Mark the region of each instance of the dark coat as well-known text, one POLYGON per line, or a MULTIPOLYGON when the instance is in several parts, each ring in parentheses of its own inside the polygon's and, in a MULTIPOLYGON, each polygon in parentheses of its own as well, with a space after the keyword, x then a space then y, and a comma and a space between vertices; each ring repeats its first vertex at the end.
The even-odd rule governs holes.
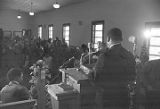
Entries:
POLYGON ((124 100, 123 99, 125 96, 127 99, 128 95, 128 91, 127 86, 129 82, 134 80, 135 78, 135 64, 134 56, 129 52, 120 45, 122 44, 119 44, 112 47, 112 48, 108 50, 104 53, 100 55, 96 64, 95 69, 96 73, 95 82, 96 86, 102 88, 103 90, 105 99, 110 100, 112 99, 113 101, 115 100, 119 100, 116 102, 120 102, 124 100), (117 98, 118 97, 120 98, 117 98))
POLYGON ((8 86, 7 84, 4 88, 3 87, 0 94, 1 96, 1 100, 4 104, 5 103, 13 102, 25 100, 29 99, 30 95, 29 96, 29 92, 27 88, 15 82, 10 82, 8 86))
POLYGON ((143 68, 142 72, 143 76, 142 80, 144 87, 148 88, 146 87, 150 86, 152 89, 153 90, 160 90, 160 59, 156 60, 153 60, 146 63, 143 68))

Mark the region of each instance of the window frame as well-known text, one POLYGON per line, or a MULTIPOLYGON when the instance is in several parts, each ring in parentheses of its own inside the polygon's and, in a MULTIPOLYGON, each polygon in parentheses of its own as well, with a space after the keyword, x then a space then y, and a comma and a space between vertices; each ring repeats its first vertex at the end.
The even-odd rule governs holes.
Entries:
POLYGON ((149 39, 148 51, 149 53, 149 59, 150 61, 150 56, 155 56, 160 57, 160 55, 155 54, 151 53, 150 52, 151 47, 156 47, 160 48, 160 45, 151 45, 151 38, 154 37, 158 38, 156 37, 160 38, 160 36, 151 36, 149 39))
MULTIPOLYGON (((150 59, 150 57, 154 56, 153 57, 155 56, 160 58, 160 55, 150 53, 151 46, 152 47, 156 47, 160 48, 160 45, 151 45, 151 38, 158 38, 156 37, 160 38, 160 35, 156 36, 154 35, 152 36, 146 40, 147 42, 148 56, 149 54, 148 58, 149 57, 149 60, 153 60, 155 59, 150 59)), ((155 28, 159 28, 160 30, 160 22, 159 21, 157 22, 146 22, 145 25, 146 30, 149 30, 151 32, 152 29, 155 28)))
POLYGON ((51 25, 48 25, 48 39, 50 39, 49 34, 50 36, 50 33, 49 28, 52 27, 53 28, 52 33, 52 38, 51 39, 55 38, 54 37, 54 28, 53 24, 49 24, 51 25))
POLYGON ((43 26, 42 25, 38 25, 38 38, 42 39, 43 31, 43 26), (42 29, 41 34, 41 38, 40 35, 39 30, 41 26, 42 29))
MULTIPOLYGON (((95 41, 96 37, 95 36, 96 31, 102 31, 102 38, 102 43, 104 43, 104 30, 105 26, 104 28, 105 24, 105 21, 103 20, 99 20, 97 21, 92 21, 91 24, 91 43, 93 43, 93 45, 96 44, 95 41), (92 27, 96 27, 96 25, 102 24, 103 28, 102 26, 102 30, 94 30, 96 29, 92 27)), ((97 38, 101 38, 101 37, 97 37, 97 38)), ((93 48, 95 49, 94 45, 93 48)))
POLYGON ((68 23, 64 23, 62 26, 62 41, 64 39, 66 44, 66 42, 65 37, 67 36, 64 37, 64 27, 69 26, 69 31, 68 29, 69 33, 69 37, 68 35, 69 39, 69 40, 66 41, 68 41, 67 45, 69 46, 70 44, 70 25, 72 24, 68 23))

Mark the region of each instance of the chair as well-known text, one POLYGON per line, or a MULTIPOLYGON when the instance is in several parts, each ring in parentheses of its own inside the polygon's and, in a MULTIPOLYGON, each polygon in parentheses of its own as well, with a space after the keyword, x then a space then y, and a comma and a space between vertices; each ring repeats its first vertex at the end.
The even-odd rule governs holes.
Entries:
POLYGON ((15 102, 0 104, 0 109, 33 109, 34 103, 35 105, 35 100, 34 99, 32 100, 27 100, 15 102))

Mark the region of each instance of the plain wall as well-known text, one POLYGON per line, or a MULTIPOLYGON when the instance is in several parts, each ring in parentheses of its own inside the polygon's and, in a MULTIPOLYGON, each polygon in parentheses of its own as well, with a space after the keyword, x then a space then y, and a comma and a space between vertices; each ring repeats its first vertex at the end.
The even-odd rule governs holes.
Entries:
POLYGON ((32 28, 34 24, 34 18, 31 17, 27 14, 29 13, 20 12, 12 10, 8 10, 2 9, 0 11, 0 28, 1 28, 6 31, 13 31, 11 32, 16 31, 21 31, 23 29, 32 29, 32 28), (23 17, 21 19, 17 19, 17 15, 19 14, 23 17))
POLYGON ((111 28, 114 27, 118 27, 122 30, 124 39, 123 44, 124 47, 129 50, 132 51, 132 45, 128 40, 128 36, 133 36, 137 37, 137 54, 140 54, 141 47, 144 39, 144 35, 143 34, 145 27, 145 22, 155 21, 159 21, 160 19, 159 9, 160 10, 159 0, 90 0, 88 1, 83 3, 72 5, 58 9, 40 13, 35 16, 35 18, 34 35, 37 36, 37 29, 38 25, 43 25, 43 38, 46 39, 48 38, 48 25, 53 23, 54 27, 54 37, 58 37, 62 40, 62 24, 67 23, 71 23, 70 44, 73 45, 79 46, 83 43, 87 43, 91 41, 91 22, 93 21, 100 20, 104 20, 105 22, 105 26, 104 35, 106 36, 107 31, 111 28), (79 25, 79 21, 82 22, 82 25, 79 25))

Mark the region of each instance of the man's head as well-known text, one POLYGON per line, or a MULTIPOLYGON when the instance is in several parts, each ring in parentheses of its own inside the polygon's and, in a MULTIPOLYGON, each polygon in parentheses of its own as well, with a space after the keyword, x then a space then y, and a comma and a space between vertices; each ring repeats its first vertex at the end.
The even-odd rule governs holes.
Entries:
POLYGON ((82 44, 81 47, 82 52, 86 52, 89 51, 89 50, 86 44, 82 44))
POLYGON ((23 74, 21 69, 17 68, 11 68, 7 73, 7 77, 9 81, 16 81, 21 82, 23 79, 23 74))
POLYGON ((108 41, 112 40, 110 41, 114 42, 121 42, 123 40, 122 35, 122 31, 118 28, 113 28, 109 30, 107 36, 108 34, 108 41))

